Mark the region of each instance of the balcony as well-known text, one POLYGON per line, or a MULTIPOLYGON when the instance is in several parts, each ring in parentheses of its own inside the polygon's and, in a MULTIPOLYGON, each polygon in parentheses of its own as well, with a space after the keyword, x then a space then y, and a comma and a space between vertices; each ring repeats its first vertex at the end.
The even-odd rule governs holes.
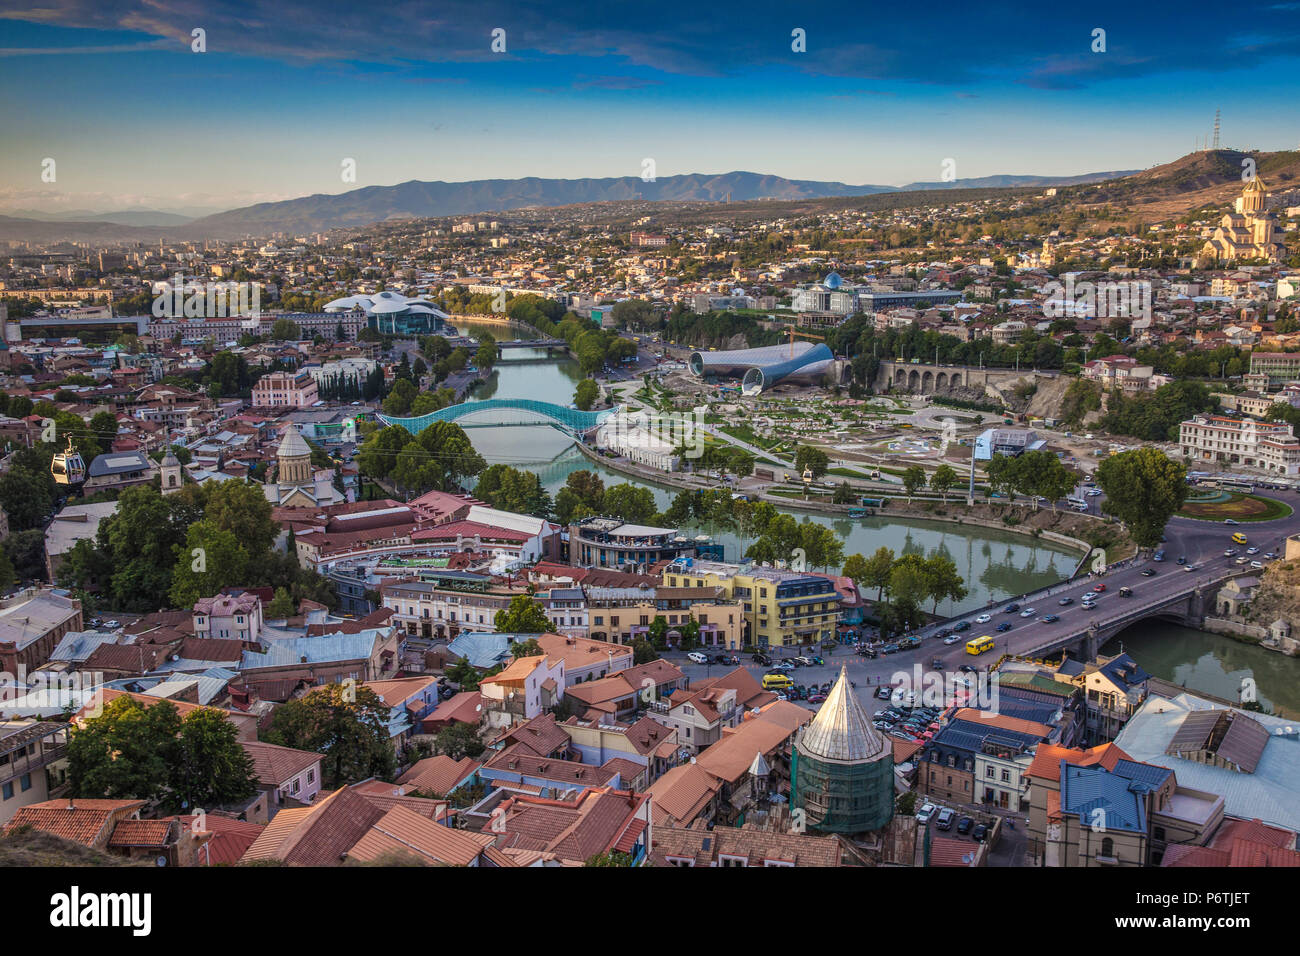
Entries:
POLYGON ((8 762, 0 764, 0 780, 8 780, 41 769, 67 755, 67 742, 61 742, 39 746, 34 753, 12 755, 8 762))

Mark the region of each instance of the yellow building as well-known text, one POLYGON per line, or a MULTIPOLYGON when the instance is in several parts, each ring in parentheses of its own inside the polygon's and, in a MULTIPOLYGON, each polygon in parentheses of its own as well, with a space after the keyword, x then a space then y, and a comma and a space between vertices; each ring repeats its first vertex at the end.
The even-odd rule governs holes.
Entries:
POLYGON ((693 559, 680 559, 666 567, 662 573, 662 582, 669 588, 716 587, 722 589, 722 598, 738 601, 744 611, 745 632, 742 643, 770 647, 807 645, 834 638, 840 617, 840 595, 829 577, 766 567, 746 566, 693 559))

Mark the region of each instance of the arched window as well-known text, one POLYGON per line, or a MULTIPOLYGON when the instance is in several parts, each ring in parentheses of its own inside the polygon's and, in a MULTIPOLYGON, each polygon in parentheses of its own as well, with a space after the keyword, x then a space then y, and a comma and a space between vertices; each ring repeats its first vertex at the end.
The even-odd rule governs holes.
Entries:
POLYGON ((1101 845, 1100 856, 1105 857, 1114 857, 1114 843, 1113 838, 1106 837, 1102 839, 1101 845))

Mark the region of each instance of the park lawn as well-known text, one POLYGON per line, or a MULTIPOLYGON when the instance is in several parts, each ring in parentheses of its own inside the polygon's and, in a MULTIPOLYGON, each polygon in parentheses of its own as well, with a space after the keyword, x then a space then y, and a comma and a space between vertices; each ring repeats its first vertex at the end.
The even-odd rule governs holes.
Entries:
POLYGON ((1233 494, 1228 501, 1212 502, 1187 502, 1179 513, 1181 516, 1208 521, 1222 521, 1229 518, 1244 522, 1267 521, 1290 516, 1293 510, 1289 505, 1275 500, 1251 495, 1233 494))

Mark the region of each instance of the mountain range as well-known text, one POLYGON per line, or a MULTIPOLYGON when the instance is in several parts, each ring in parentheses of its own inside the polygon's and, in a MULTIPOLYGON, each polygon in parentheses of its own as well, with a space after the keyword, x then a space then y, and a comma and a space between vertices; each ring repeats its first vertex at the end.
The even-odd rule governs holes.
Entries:
POLYGON ((1040 187, 1099 182, 1128 175, 1133 171, 1113 171, 1066 177, 1001 175, 945 182, 915 182, 901 187, 792 179, 744 171, 719 174, 694 174, 660 177, 647 182, 639 177, 592 178, 571 180, 536 178, 480 180, 467 182, 411 181, 390 186, 369 186, 338 194, 320 194, 238 208, 188 221, 183 217, 154 211, 41 214, 19 209, 0 216, 0 238, 59 239, 151 238, 163 235, 176 238, 232 238, 281 232, 300 233, 361 226, 390 219, 429 218, 626 200, 697 202, 818 199, 937 189, 1040 187))

